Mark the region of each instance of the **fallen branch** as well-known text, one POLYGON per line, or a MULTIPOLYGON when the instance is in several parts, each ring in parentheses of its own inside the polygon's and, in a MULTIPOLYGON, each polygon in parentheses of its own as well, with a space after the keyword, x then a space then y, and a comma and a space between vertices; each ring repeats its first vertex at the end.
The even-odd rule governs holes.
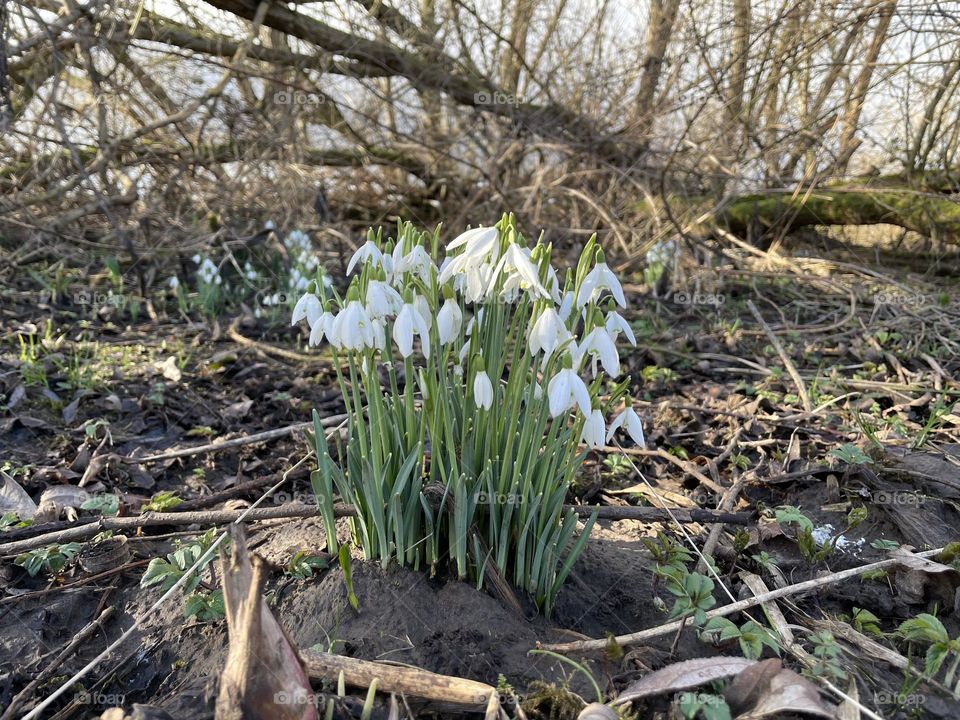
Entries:
POLYGON ((804 408, 805 413, 810 414, 813 408, 804 382, 792 361, 788 357, 782 345, 762 316, 752 301, 748 299, 746 304, 779 356, 795 385, 804 408))
POLYGON ((405 695, 433 702, 453 704, 477 710, 486 709, 488 717, 496 718, 499 705, 499 696, 492 686, 476 681, 438 674, 414 667, 369 661, 309 650, 302 650, 300 656, 307 673, 311 679, 337 680, 342 671, 346 685, 368 688, 376 681, 378 691, 405 695))
MULTIPOLYGON (((102 518, 98 521, 77 525, 70 523, 50 523, 59 527, 51 531, 44 531, 46 525, 34 526, 21 531, 35 530, 36 534, 29 538, 0 544, 0 555, 17 554, 48 545, 87 539, 107 530, 138 530, 144 527, 197 524, 207 526, 236 522, 242 515, 246 521, 292 518, 320 517, 316 505, 285 504, 274 508, 259 508, 251 510, 192 511, 159 513, 151 512, 139 516, 102 518)), ((751 513, 726 513, 702 509, 674 509, 626 506, 571 506, 566 506, 582 517, 588 517, 596 512, 599 519, 618 520, 636 520, 646 522, 668 522, 674 519, 687 523, 724 523, 747 525, 752 521, 751 513)), ((353 505, 338 505, 334 507, 335 517, 352 517, 357 514, 353 505)))
MULTIPOLYGON (((886 560, 838 572, 774 590, 709 611, 705 616, 707 620, 717 617, 724 617, 777 599, 799 595, 861 575, 865 573, 897 565, 903 562, 902 558, 890 558, 886 560)), ((634 645, 678 632, 686 625, 683 619, 634 633, 609 638, 553 644, 538 644, 538 648, 560 653, 592 652, 607 649, 611 640, 621 646, 634 645)), ((937 555, 942 552, 943 548, 915 554, 914 557, 927 558, 937 555)))

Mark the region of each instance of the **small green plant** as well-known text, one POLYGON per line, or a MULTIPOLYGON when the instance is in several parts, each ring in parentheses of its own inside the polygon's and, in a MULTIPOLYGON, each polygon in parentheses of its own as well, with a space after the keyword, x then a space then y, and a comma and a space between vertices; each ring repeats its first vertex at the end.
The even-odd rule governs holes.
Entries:
POLYGON ((90 497, 81 504, 81 509, 93 512, 97 512, 105 516, 114 516, 118 514, 119 508, 119 497, 112 494, 101 494, 90 497))
POLYGON ((713 580, 706 576, 698 573, 689 573, 685 567, 681 570, 674 566, 656 567, 655 572, 665 579, 664 586, 676 599, 670 614, 670 619, 683 618, 692 616, 696 625, 701 627, 706 621, 706 612, 716 605, 716 600, 713 595, 714 585, 713 580))
POLYGON ((26 527, 33 524, 32 519, 23 520, 21 521, 16 513, 12 512, 5 512, 0 517, 0 533, 15 528, 26 527))
POLYGON ((876 539, 869 544, 875 549, 888 552, 896 549, 900 547, 899 543, 895 541, 884 539, 876 539))
POLYGON ((932 678, 937 675, 946 660, 951 659, 943 682, 956 693, 960 692, 960 676, 957 671, 960 667, 960 639, 951 639, 947 630, 941 621, 930 613, 922 613, 904 622, 898 628, 897 634, 908 642, 929 645, 925 658, 925 676, 932 678))
MULTIPOLYGON (((183 577, 187 570, 193 566, 209 549, 216 538, 214 529, 210 529, 202 536, 192 543, 186 544, 178 543, 178 548, 164 558, 155 558, 151 560, 140 582, 140 586, 145 588, 160 584, 160 592, 166 592, 183 577)), ((183 586, 184 592, 189 593, 196 589, 200 582, 200 575, 205 565, 196 570, 183 586)))
POLYGON ((807 530, 812 532, 814 528, 812 521, 797 507, 788 505, 785 505, 775 508, 775 519, 778 524, 783 525, 796 524, 800 530, 807 530))
POLYGON ((613 477, 619 477, 631 474, 632 468, 629 459, 622 455, 609 454, 603 461, 603 464, 613 477))
POLYGON ((762 551, 758 554, 751 555, 751 559, 764 571, 771 575, 773 575, 780 571, 775 559, 766 551, 762 551))
POLYGON ((304 551, 297 551, 291 558, 285 573, 288 576, 298 580, 305 580, 310 578, 317 570, 323 570, 328 568, 328 563, 326 559, 320 556, 311 555, 304 551))
POLYGON ((173 491, 162 491, 152 496, 151 500, 144 504, 141 508, 141 512, 153 511, 156 512, 164 512, 175 507, 183 502, 173 491))
POLYGON ((192 593, 186 597, 184 605, 184 614, 187 619, 195 616, 199 622, 212 622, 222 619, 225 615, 224 599, 222 589, 211 592, 198 591, 192 593))
POLYGON ((350 552, 350 546, 346 544, 340 546, 339 553, 339 563, 342 570, 349 603, 354 611, 359 611, 359 601, 354 590, 352 571, 352 562, 350 552))
POLYGON ((851 623, 859 632, 877 637, 883 637, 884 635, 879 625, 880 619, 868 610, 860 608, 854 607, 851 623))
POLYGON ((858 447, 851 443, 844 443, 841 446, 830 451, 829 455, 837 458, 849 465, 857 465, 872 464, 873 460, 858 447))
POLYGON ((809 670, 809 674, 815 677, 821 677, 834 681, 840 681, 847 677, 840 658, 841 650, 832 633, 825 631, 811 633, 810 640, 813 646, 813 654, 815 658, 815 663, 809 670))
POLYGON ((21 380, 25 386, 33 386, 48 387, 48 382, 47 374, 41 356, 41 345, 35 341, 34 335, 17 334, 17 338, 20 345, 19 368, 21 380))
POLYGON ((746 658, 757 661, 762 655, 765 646, 779 656, 780 651, 779 644, 770 630, 751 620, 738 627, 735 623, 724 617, 716 617, 711 619, 705 624, 700 633, 700 639, 718 646, 735 640, 739 643, 741 651, 746 658))
POLYGON ((55 544, 40 548, 18 555, 15 559, 15 564, 24 568, 30 576, 34 577, 42 570, 52 574, 58 574, 83 546, 79 543, 72 542, 63 544, 55 544))

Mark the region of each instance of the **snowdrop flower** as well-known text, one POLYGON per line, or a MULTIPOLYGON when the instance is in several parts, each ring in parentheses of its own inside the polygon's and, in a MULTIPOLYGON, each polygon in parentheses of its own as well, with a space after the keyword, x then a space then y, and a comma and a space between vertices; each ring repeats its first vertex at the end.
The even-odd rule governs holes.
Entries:
POLYGON ((323 313, 323 309, 319 299, 312 293, 307 293, 298 300, 293 311, 291 325, 295 325, 301 320, 306 318, 311 328, 321 316, 323 313))
POLYGON ((599 409, 593 409, 586 419, 581 432, 580 442, 594 449, 604 445, 605 422, 602 413, 599 409))
POLYGON ((558 312, 559 317, 562 321, 567 322, 572 312, 575 298, 573 292, 566 292, 562 298, 558 312))
POLYGON ((482 358, 478 357, 475 361, 478 369, 474 378, 473 389, 475 404, 480 408, 488 410, 492 407, 494 396, 494 391, 492 383, 486 372, 482 358))
POLYGON ((473 303, 486 299, 494 283, 493 272, 493 267, 487 263, 479 263, 467 269, 465 276, 465 286, 464 293, 466 302, 473 303))
POLYGON ((581 309, 586 303, 598 297, 602 289, 608 289, 611 293, 620 307, 626 307, 626 302, 622 288, 616 276, 609 268, 603 258, 602 252, 598 252, 598 262, 584 279, 577 296, 576 306, 581 309))
POLYGON ((265 231, 266 230, 274 230, 275 228, 275 224, 273 220, 267 220, 264 226, 265 231))
POLYGON ((447 245, 447 252, 466 246, 466 253, 475 256, 486 256, 494 249, 499 239, 499 233, 496 227, 486 227, 482 226, 465 231, 447 245))
POLYGON ((420 337, 424 356, 428 359, 430 355, 429 332, 429 324, 416 307, 414 302, 404 304, 397 317, 393 327, 393 338, 396 343, 401 354, 405 359, 413 353, 413 335, 417 333, 420 337))
POLYGON ((530 258, 530 250, 512 242, 497 264, 492 275, 495 280, 504 269, 519 283, 519 287, 526 290, 531 290, 535 297, 549 298, 550 294, 540 281, 537 267, 530 258))
POLYGON ((199 254, 195 254, 191 259, 193 263, 198 265, 201 263, 202 259, 200 255, 199 254))
POLYGON ((358 350, 375 347, 375 337, 374 324, 364 307, 357 299, 348 302, 345 308, 339 312, 333 323, 332 334, 328 336, 332 344, 339 349, 358 350))
POLYGON ((611 337, 615 338, 622 331, 632 346, 636 346, 636 338, 628 322, 618 313, 613 309, 607 314, 605 326, 607 331, 611 337))
POLYGON ((347 271, 347 275, 351 274, 358 263, 362 264, 371 261, 377 265, 383 266, 384 262, 383 254, 373 241, 367 240, 353 255, 348 264, 347 271))
POLYGON ((368 285, 366 299, 366 308, 371 317, 380 319, 396 315, 400 310, 403 304, 403 299, 395 289, 385 282, 377 280, 371 280, 368 285))
POLYGON ((329 338, 332 338, 334 320, 335 316, 328 311, 324 311, 320 317, 312 324, 308 342, 309 346, 315 346, 319 345, 325 335, 329 338))
POLYGON ((244 275, 246 279, 252 281, 256 280, 259 276, 256 270, 249 262, 245 262, 244 269, 244 275))
MULTIPOLYGON (((417 244, 410 252, 405 255, 398 257, 395 250, 392 266, 393 279, 395 283, 406 273, 415 273, 426 285, 430 282, 433 273, 436 269, 432 259, 423 246, 417 244)), ((403 246, 398 245, 398 250, 403 246)))
POLYGON ((458 302, 452 296, 445 299, 444 303, 437 316, 437 324, 440 343, 445 345, 453 341, 459 334, 462 324, 462 312, 458 302))
MULTIPOLYGON (((597 326, 584 338, 579 347, 580 355, 590 354, 599 359, 606 373, 613 378, 620 376, 620 366, 619 357, 614 338, 604 326, 597 326)), ((596 376, 596 368, 593 375, 596 376)))
POLYGON ((552 308, 547 307, 540 315, 529 333, 528 346, 531 355, 535 355, 542 350, 547 358, 559 347, 572 338, 571 334, 557 312, 552 308))
POLYGON ((174 290, 178 289, 180 284, 179 278, 177 276, 173 276, 168 279, 168 287, 174 290))
POLYGON ((592 410, 589 392, 584 382, 572 368, 563 368, 550 381, 547 389, 550 414, 555 418, 571 408, 574 404, 578 405, 585 416, 589 415, 592 410))
POLYGON ((638 447, 645 447, 645 440, 641 420, 628 401, 628 403, 625 408, 612 422, 607 433, 606 440, 609 443, 616 431, 622 427, 626 429, 628 435, 638 447))

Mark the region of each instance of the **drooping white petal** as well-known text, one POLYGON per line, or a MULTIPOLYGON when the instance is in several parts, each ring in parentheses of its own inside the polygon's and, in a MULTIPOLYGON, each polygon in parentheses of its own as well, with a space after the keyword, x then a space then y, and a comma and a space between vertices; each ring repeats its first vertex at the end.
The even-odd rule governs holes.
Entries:
POLYGON ((627 409, 626 425, 627 433, 636 445, 641 448, 645 447, 645 439, 641 420, 637 413, 631 407, 627 409))
POLYGON ((593 268, 583 280, 577 296, 577 307, 582 308, 586 303, 598 298, 603 289, 609 289, 614 298, 619 306, 626 307, 626 302, 622 288, 619 281, 604 261, 600 262, 593 268))
POLYGON ((473 389, 475 402, 478 407, 488 410, 492 407, 494 394, 492 383, 485 370, 476 373, 474 380, 473 389))
POLYGON ((291 324, 294 325, 306 317, 311 327, 317 318, 319 318, 323 311, 319 299, 312 293, 307 293, 300 298, 295 305, 292 316, 292 320, 291 324))
POLYGON ((468 251, 475 254, 479 250, 490 247, 497 241, 499 234, 496 227, 485 227, 481 226, 466 231, 449 243, 447 247, 448 252, 454 250, 463 246, 467 246, 468 251))
POLYGON ((393 330, 393 338, 397 345, 402 357, 407 358, 412 354, 413 348, 414 320, 415 312, 412 305, 408 304, 404 304, 394 323, 393 330))
POLYGON ((629 324, 620 314, 615 311, 611 311, 607 316, 605 325, 608 332, 615 337, 619 332, 623 332, 631 346, 636 346, 636 338, 629 324))
POLYGON ((548 386, 548 395, 549 409, 552 417, 557 417, 576 403, 586 417, 591 413, 591 402, 588 389, 583 381, 575 371, 569 368, 560 370, 551 380, 548 386))
POLYGON ((626 416, 626 409, 616 416, 609 426, 606 437, 606 442, 609 443, 616 431, 624 424, 626 416))
POLYGON ((368 285, 366 300, 366 306, 371 318, 385 318, 395 315, 403 305, 403 299, 395 289, 386 283, 378 280, 371 280, 368 285))
POLYGON ((437 322, 440 344, 447 344, 451 342, 458 336, 462 323, 462 312, 458 302, 452 298, 446 299, 437 316, 437 322))
POLYGON ((315 346, 319 345, 325 334, 329 339, 332 335, 333 324, 335 317, 329 312, 324 312, 320 318, 312 324, 311 331, 308 342, 309 346, 315 346))
POLYGON ((599 409, 593 409, 586 417, 581 433, 580 441, 591 448, 597 448, 603 446, 604 442, 604 436, 605 424, 603 416, 599 409))
POLYGON ((614 340, 605 327, 599 326, 592 330, 582 342, 580 348, 581 352, 587 352, 599 358, 606 373, 614 378, 620 376, 620 368, 619 357, 614 340))
POLYGON ((383 254, 373 241, 367 240, 352 256, 347 267, 347 275, 351 274, 358 263, 364 263, 370 260, 379 265, 383 266, 383 254))

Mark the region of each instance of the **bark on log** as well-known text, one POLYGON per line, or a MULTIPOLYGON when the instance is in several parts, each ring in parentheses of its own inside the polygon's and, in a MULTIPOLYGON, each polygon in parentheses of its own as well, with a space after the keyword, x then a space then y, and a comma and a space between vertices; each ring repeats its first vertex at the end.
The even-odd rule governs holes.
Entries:
POLYGON ((736 234, 742 234, 752 228, 789 230, 798 227, 814 225, 855 225, 890 224, 953 243, 960 243, 960 203, 946 196, 905 189, 818 189, 806 194, 789 191, 768 191, 737 198, 716 214, 716 222, 736 234))

